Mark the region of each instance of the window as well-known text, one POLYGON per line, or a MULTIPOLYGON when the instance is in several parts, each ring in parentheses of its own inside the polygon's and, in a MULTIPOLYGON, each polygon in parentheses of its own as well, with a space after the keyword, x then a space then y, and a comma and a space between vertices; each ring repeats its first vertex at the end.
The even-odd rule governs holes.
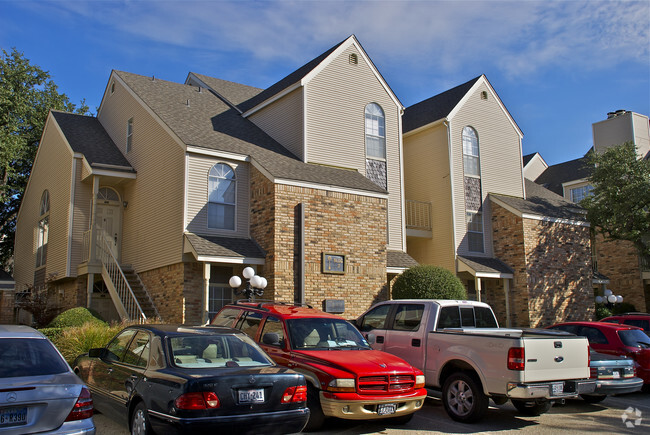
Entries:
POLYGON ((590 344, 608 344, 608 341, 605 336, 601 331, 596 328, 592 327, 583 326, 579 329, 578 334, 587 338, 590 344))
POLYGON ((484 252, 483 231, 482 212, 466 212, 468 248, 470 252, 484 252))
POLYGON ((480 307, 476 306, 474 309, 475 320, 477 328, 497 328, 498 326, 496 319, 491 309, 484 307, 480 307))
POLYGON ((592 189, 593 191, 593 186, 589 185, 585 185, 577 188, 570 189, 570 198, 572 202, 578 203, 591 194, 592 189))
POLYGON ((124 355, 128 345, 133 337, 137 331, 133 329, 127 329, 116 337, 108 344, 107 349, 107 359, 111 361, 117 361, 121 360, 124 355))
POLYGON ((138 331, 136 336, 132 341, 124 355, 123 362, 129 364, 141 367, 146 367, 148 361, 150 345, 149 338, 149 334, 143 331, 138 331))
POLYGON ((266 344, 282 347, 284 346, 284 331, 282 322, 276 317, 270 316, 266 318, 262 331, 261 336, 262 341, 264 342, 264 335, 268 333, 277 334, 278 339, 277 343, 271 344, 272 343, 263 343, 266 344))
POLYGON ((213 320, 211 324, 215 326, 221 326, 232 327, 234 322, 242 311, 238 309, 228 308, 221 311, 213 320))
POLYGON ((366 148, 366 153, 368 158, 379 159, 386 159, 385 129, 385 120, 384 113, 380 106, 375 103, 369 103, 365 109, 365 126, 366 148))
POLYGON ((457 306, 449 306, 447 307, 441 307, 440 311, 437 328, 438 330, 446 328, 460 328, 460 317, 459 310, 457 306))
POLYGON ((210 284, 209 287, 208 314, 210 320, 227 304, 232 302, 233 298, 233 289, 227 284, 210 284))
POLYGON ((235 328, 240 330, 246 334, 254 340, 257 332, 257 331, 262 319, 262 314, 255 312, 245 312, 240 318, 235 328))
POLYGON ((209 173, 208 186, 208 228, 235 230, 236 181, 234 169, 227 164, 219 163, 212 167, 209 173))
POLYGON ((48 190, 45 190, 42 195, 40 206, 40 217, 37 230, 36 251, 36 268, 46 264, 48 240, 49 236, 49 215, 50 207, 49 194, 48 190))
POLYGON ((397 308, 393 325, 393 330, 412 331, 418 331, 422 318, 424 310, 424 305, 418 304, 400 304, 397 308))
POLYGON ((118 194, 114 189, 107 187, 102 187, 98 189, 97 197, 98 201, 107 202, 118 202, 119 204, 120 199, 118 194))
POLYGON ((133 135, 133 118, 130 118, 127 122, 126 143, 126 151, 127 153, 131 151, 132 147, 133 135))
POLYGON ((465 175, 480 176, 480 171, 479 148, 478 139, 476 131, 471 127, 467 126, 463 128, 462 135, 463 151, 464 173, 465 175))
POLYGON ((374 329, 385 329, 386 319, 392 305, 387 304, 385 305, 381 305, 373 309, 366 314, 361 321, 359 327, 361 331, 366 332, 370 331, 374 329))
POLYGON ((60 356, 52 344, 47 339, 31 338, 0 338, 0 378, 6 378, 50 375, 68 373, 70 369, 67 363, 60 356))

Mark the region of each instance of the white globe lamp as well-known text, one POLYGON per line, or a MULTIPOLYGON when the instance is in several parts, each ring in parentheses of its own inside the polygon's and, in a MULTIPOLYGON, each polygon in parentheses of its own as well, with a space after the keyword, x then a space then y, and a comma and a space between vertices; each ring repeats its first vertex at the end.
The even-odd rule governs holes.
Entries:
POLYGON ((245 278, 250 280, 254 275, 255 277, 255 272, 253 268, 251 267, 247 267, 243 269, 242 274, 244 277, 245 278))
POLYGON ((617 301, 617 297, 615 295, 611 294, 607 296, 607 299, 609 303, 615 303, 617 301))
POLYGON ((232 276, 229 280, 229 284, 232 288, 236 288, 240 287, 242 282, 241 280, 242 279, 237 276, 232 276))
POLYGON ((602 296, 596 296, 595 301, 599 304, 603 303, 604 299, 602 296))

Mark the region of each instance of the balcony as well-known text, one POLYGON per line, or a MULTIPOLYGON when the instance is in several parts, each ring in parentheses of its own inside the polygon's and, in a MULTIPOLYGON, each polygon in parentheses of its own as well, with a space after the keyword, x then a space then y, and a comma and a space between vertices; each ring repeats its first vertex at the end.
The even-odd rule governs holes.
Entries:
POLYGON ((432 221, 431 217, 432 213, 432 207, 430 202, 417 201, 413 200, 406 200, 406 228, 407 236, 412 237, 417 237, 432 238, 432 221))

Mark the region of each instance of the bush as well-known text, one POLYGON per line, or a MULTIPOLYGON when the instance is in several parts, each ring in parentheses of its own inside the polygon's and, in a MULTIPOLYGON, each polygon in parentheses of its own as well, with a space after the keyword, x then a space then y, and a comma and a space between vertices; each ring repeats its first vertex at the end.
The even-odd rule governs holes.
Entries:
POLYGON ((418 265, 407 270, 397 278, 393 286, 392 298, 397 299, 458 299, 463 300, 467 298, 467 293, 462 283, 453 273, 446 269, 441 267, 430 265, 418 265))
POLYGON ((107 326, 107 323, 102 320, 99 315, 83 307, 78 307, 67 310, 55 317, 49 325, 46 326, 49 328, 64 328, 81 326, 88 322, 107 326))
POLYGON ((596 304, 595 315, 595 319, 598 320, 608 317, 612 315, 612 311, 604 305, 602 304, 596 304))
POLYGON ((46 336, 50 341, 54 342, 61 336, 63 332, 63 328, 40 328, 42 329, 37 329, 46 336))
POLYGON ((126 325, 121 323, 113 323, 110 326, 104 322, 94 322, 86 322, 83 326, 71 327, 63 329, 61 334, 53 342, 71 366, 76 357, 87 352, 93 348, 104 347, 117 333, 123 329, 126 325))

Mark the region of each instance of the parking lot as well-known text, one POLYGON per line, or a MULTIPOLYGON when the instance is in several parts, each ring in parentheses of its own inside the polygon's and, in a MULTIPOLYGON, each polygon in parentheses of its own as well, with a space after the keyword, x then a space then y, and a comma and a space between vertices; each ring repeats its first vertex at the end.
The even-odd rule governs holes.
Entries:
MULTIPOLYGON (((486 418, 479 423, 470 425, 455 422, 446 415, 441 401, 437 398, 428 398, 424 406, 407 425, 399 426, 386 425, 379 422, 363 422, 336 420, 328 421, 324 430, 317 432, 323 434, 387 434, 391 435, 433 433, 458 433, 467 434, 490 433, 509 434, 507 433, 554 434, 561 432, 566 434, 597 433, 650 433, 650 393, 636 393, 621 396, 609 397, 599 404, 588 404, 581 400, 569 400, 563 405, 556 405, 547 413, 538 417, 524 417, 517 415, 517 411, 510 403, 500 406, 491 406, 486 418)), ((128 431, 103 415, 99 414, 95 416, 98 435, 127 435, 128 431)))

